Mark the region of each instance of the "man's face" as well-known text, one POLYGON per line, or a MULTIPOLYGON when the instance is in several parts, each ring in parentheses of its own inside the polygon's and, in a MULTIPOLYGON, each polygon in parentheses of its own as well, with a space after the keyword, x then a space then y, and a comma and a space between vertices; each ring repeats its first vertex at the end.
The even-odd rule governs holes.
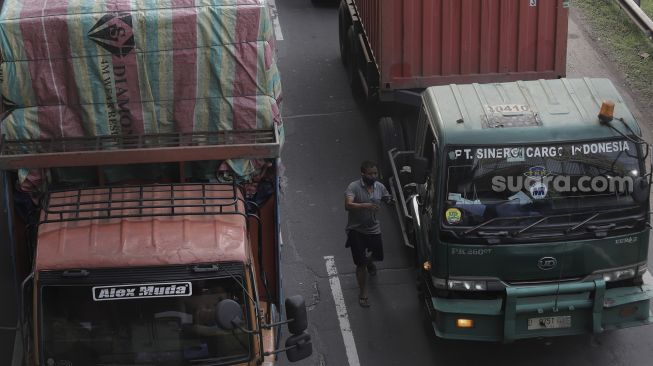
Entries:
POLYGON ((365 169, 361 174, 361 176, 365 178, 377 180, 378 178, 378 169, 377 167, 373 167, 371 168, 365 169))

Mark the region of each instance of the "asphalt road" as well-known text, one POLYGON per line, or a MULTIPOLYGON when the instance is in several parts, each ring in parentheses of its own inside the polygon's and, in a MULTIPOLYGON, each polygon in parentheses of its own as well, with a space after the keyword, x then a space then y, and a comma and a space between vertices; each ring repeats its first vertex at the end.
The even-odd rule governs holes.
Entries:
MULTIPOLYGON (((402 247, 392 206, 384 208, 381 213, 386 259, 379 267, 379 274, 370 284, 370 308, 364 309, 357 304, 357 286, 349 250, 344 247, 346 214, 343 208, 343 193, 347 184, 358 177, 360 160, 378 160, 378 134, 373 112, 356 103, 351 96, 338 50, 336 6, 316 6, 309 0, 276 0, 283 39, 278 42, 278 54, 282 75, 284 95, 283 111, 286 133, 283 160, 285 167, 282 204, 284 249, 284 279, 286 295, 302 294, 307 301, 314 351, 313 356, 295 365, 335 365, 339 366, 376 365, 511 365, 644 366, 653 364, 653 326, 630 329, 598 335, 531 340, 507 344, 444 341, 433 337, 417 299, 409 251, 402 247), (340 286, 342 297, 338 296, 336 281, 340 286)), ((610 77, 619 87, 621 79, 594 49, 583 29, 578 27, 576 14, 571 14, 568 77, 610 77)), ((652 121, 651 116, 641 114, 623 88, 622 93, 640 121, 652 121)), ((645 125, 646 137, 651 142, 650 126, 645 125)), ((282 365, 289 365, 284 355, 279 357, 282 365)))

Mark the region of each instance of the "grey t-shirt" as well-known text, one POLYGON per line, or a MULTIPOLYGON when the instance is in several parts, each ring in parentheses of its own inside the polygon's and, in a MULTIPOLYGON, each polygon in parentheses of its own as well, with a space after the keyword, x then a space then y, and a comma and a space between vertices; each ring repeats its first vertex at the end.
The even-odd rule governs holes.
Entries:
MULTIPOLYGON (((353 203, 373 203, 379 205, 384 198, 389 199, 391 195, 383 184, 377 181, 374 185, 371 193, 367 190, 361 178, 349 184, 345 192, 345 197, 353 197, 353 203)), ((370 209, 355 209, 348 211, 348 222, 346 227, 346 231, 353 230, 365 234, 381 234, 380 223, 376 216, 376 210, 370 209)))

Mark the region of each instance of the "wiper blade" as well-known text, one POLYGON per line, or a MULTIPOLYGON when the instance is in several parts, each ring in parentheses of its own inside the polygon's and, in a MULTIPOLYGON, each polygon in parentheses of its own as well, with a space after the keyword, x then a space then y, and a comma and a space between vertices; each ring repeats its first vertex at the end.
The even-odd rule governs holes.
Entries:
POLYGON ((480 228, 497 220, 498 218, 496 217, 485 221, 474 227, 466 231, 462 232, 463 236, 466 236, 480 228))
MULTIPOLYGON (((522 216, 500 217, 495 217, 491 219, 485 221, 461 233, 464 237, 476 231, 481 228, 486 226, 496 221, 507 221, 527 219, 531 219, 539 217, 540 215, 534 216, 522 216)), ((503 230, 499 232, 504 232, 503 230)), ((506 230, 505 232, 509 234, 506 230)))
MULTIPOLYGON (((629 224, 622 225, 618 225, 615 223, 611 223, 603 225, 592 225, 586 226, 586 224, 594 220, 599 216, 606 214, 625 211, 635 208, 633 207, 627 207, 617 210, 605 210, 597 213, 584 220, 580 223, 566 230, 565 233, 569 233, 577 230, 585 225, 585 230, 589 232, 593 232, 597 237, 601 237, 606 236, 609 231, 623 229, 633 229, 640 223, 646 220, 644 215, 640 218, 629 218, 629 224)), ((626 218, 616 218, 623 221, 626 218)))
MULTIPOLYGON (((487 220, 467 230, 458 233, 461 237, 465 237, 472 233, 497 221, 526 220, 537 220, 516 231, 510 232, 505 230, 495 231, 484 231, 476 233, 478 236, 489 237, 508 237, 506 236, 516 237, 549 220, 555 218, 577 215, 579 213, 567 213, 563 214, 541 215, 523 216, 501 217, 495 217, 487 220)), ((614 224, 602 225, 595 225, 585 226, 589 223, 601 215, 617 213, 634 209, 636 207, 624 207, 626 208, 604 210, 593 214, 581 222, 564 230, 560 230, 556 235, 564 235, 576 231, 580 228, 584 227, 588 232, 594 232, 598 237, 609 231, 617 229, 631 228, 635 227, 635 224, 629 225, 618 225, 614 224)), ((563 228, 569 224, 567 224, 554 225, 563 228)), ((635 221, 637 223, 641 222, 644 218, 635 221)))
POLYGON ((586 219, 580 223, 566 230, 565 232, 568 233, 572 232, 583 226, 594 219, 600 215, 604 213, 605 212, 599 212, 595 214, 586 219))
POLYGON ((539 220, 517 231, 512 234, 513 236, 517 236, 520 235, 526 231, 547 220, 553 216, 544 216, 539 220))

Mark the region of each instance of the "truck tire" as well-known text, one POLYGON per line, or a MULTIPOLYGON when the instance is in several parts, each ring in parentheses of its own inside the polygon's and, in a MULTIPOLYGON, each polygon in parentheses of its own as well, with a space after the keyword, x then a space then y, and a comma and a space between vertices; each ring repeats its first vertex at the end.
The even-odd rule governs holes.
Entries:
POLYGON ((391 149, 395 148, 399 150, 405 150, 405 141, 402 127, 400 124, 390 117, 382 117, 379 122, 379 129, 381 148, 381 174, 384 182, 389 184, 389 179, 392 175, 390 160, 387 153, 391 149))
POLYGON ((346 66, 348 62, 349 57, 348 53, 347 40, 347 31, 351 23, 347 21, 348 16, 346 8, 346 4, 343 0, 340 4, 338 11, 338 18, 339 40, 340 54, 342 63, 346 66))
POLYGON ((363 89, 358 72, 359 71, 360 47, 357 35, 353 25, 350 25, 347 31, 347 52, 348 56, 347 69, 350 86, 353 96, 357 99, 362 99, 363 95, 363 89))

